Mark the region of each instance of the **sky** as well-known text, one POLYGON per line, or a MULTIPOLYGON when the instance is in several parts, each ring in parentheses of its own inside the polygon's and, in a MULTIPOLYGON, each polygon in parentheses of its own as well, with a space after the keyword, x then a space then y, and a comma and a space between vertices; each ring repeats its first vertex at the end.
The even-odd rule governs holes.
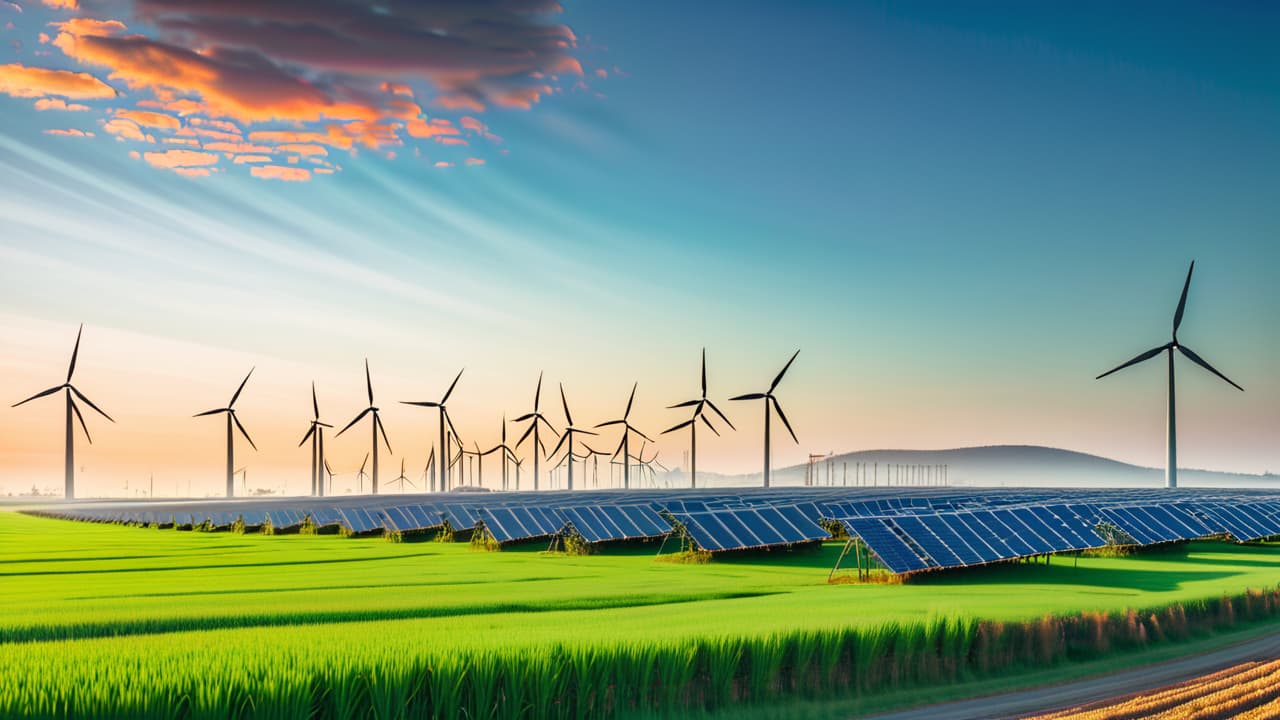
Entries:
MULTIPOLYGON (((311 381, 316 383, 323 419, 340 427, 366 406, 363 370, 366 357, 393 451, 381 475, 419 477, 436 430, 436 415, 399 402, 436 399, 465 367, 449 408, 464 441, 492 447, 503 422, 531 409, 538 373, 545 373, 542 410, 561 428, 560 382, 580 428, 619 416, 638 381, 633 422, 655 439, 663 464, 681 465, 688 434, 657 435, 688 416, 667 406, 698 396, 699 353, 706 347, 710 395, 737 429, 698 435, 700 471, 759 472, 764 408, 727 397, 763 390, 796 348, 801 353, 777 391, 799 443, 774 423, 774 466, 801 463, 809 453, 1015 443, 1059 446, 1157 467, 1164 462, 1165 368, 1159 359, 1098 381, 1093 376, 1165 341, 1190 260, 1197 261, 1180 340, 1246 389, 1242 394, 1184 359, 1177 361, 1180 466, 1252 473, 1280 470, 1280 46, 1280 10, 1270 3, 1088 3, 552 2, 541 0, 358 3, 341 0, 20 0, 0 3, 0 396, 0 492, 61 487, 64 404, 53 397, 6 407, 63 380, 79 323, 85 326, 74 383, 117 422, 87 414, 93 445, 76 441, 81 495, 132 495, 153 475, 158 494, 219 492, 224 479, 224 424, 192 414, 224 405, 249 368, 256 369, 236 407, 259 450, 237 446, 250 485, 306 491, 311 381)), ((366 426, 326 443, 341 488, 370 449, 366 426)), ((590 441, 611 451, 617 432, 590 441)))

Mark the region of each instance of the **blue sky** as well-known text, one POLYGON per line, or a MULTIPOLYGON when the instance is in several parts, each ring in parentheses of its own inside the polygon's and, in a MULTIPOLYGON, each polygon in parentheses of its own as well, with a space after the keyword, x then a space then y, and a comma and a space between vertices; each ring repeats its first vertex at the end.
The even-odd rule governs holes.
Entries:
MULTIPOLYGON (((0 197, 5 390, 17 400, 58 375, 79 321, 98 333, 99 397, 136 421, 104 430, 97 461, 104 476, 142 472, 137 449, 148 441, 201 449, 167 460, 174 476, 218 469, 218 429, 179 419, 230 390, 248 363, 260 365, 259 433, 282 438, 259 458, 264 473, 288 474, 308 379, 327 381, 335 416, 359 409, 360 362, 367 354, 395 400, 433 394, 464 364, 468 406, 454 411, 464 435, 492 444, 501 414, 522 412, 539 369, 566 385, 577 414, 605 419, 639 378, 645 427, 656 432, 683 419, 662 407, 695 392, 698 349, 708 346, 714 397, 763 386, 795 347, 803 348, 783 396, 802 443, 774 442, 778 464, 798 462, 810 451, 1019 442, 1059 445, 1157 466, 1163 459, 1164 372, 1157 362, 1095 383, 1093 375, 1165 340, 1188 261, 1198 260, 1182 339, 1248 390, 1242 395, 1185 362, 1179 366, 1183 465, 1255 472, 1280 469, 1280 381, 1275 370, 1279 350, 1280 54, 1274 41, 1280 13, 1265 3, 1164 4, 1160 9, 1115 3, 646 3, 571 3, 547 21, 572 28, 582 72, 523 110, 488 101, 477 116, 501 142, 470 135, 467 149, 424 144, 328 151, 339 172, 292 184, 259 179, 222 159, 211 177, 181 177, 127 154, 146 146, 116 139, 102 124, 125 99, 84 100, 91 112, 34 111, 32 97, 0 96, 0 197), (52 137, 41 130, 75 126, 95 138, 52 137), (173 386, 138 396, 152 372, 173 386)), ((30 38, 68 13, 25 1, 22 14, 0 6, 0 62, 89 72, 114 87, 112 68, 72 57, 30 38)), ((19 441, 0 483, 60 473, 42 452, 60 447, 59 408, 4 411, 0 429, 19 441)), ((757 469, 759 420, 754 405, 733 416, 741 431, 700 447, 700 467, 727 472, 757 469)), ((410 412, 387 419, 412 464, 424 454, 434 421, 410 412)), ((125 19, 131 31, 167 37, 128 4, 102 3, 74 14, 125 19)), ((463 112, 430 106, 431 74, 415 85, 424 118, 459 122, 463 112)), ((669 464, 678 464, 684 441, 669 436, 660 445, 669 464)), ((335 457, 358 465, 361 447, 334 446, 335 457)), ((127 101, 148 97, 147 88, 128 86, 127 101)))

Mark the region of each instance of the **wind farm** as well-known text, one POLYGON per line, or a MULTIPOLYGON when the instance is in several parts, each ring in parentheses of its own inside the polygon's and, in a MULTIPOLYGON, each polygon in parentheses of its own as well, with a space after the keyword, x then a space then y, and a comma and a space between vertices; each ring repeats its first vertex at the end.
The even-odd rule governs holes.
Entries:
POLYGON ((734 3, 479 2, 7 0, 0 3, 0 597, 0 718, 19 720, 646 720, 1280 718, 1280 257, 1275 192, 1280 156, 1280 6, 1268 3, 734 3))

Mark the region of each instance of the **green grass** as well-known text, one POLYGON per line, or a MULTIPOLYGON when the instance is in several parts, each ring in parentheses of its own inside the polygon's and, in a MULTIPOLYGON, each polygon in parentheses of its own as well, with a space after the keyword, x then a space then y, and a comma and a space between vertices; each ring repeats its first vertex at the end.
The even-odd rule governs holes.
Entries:
POLYGON ((844 686, 868 692, 905 687, 934 678, 946 682, 983 677, 987 669, 941 664, 935 657, 968 657, 976 646, 977 618, 1013 624, 1055 615, 1160 607, 1277 586, 1280 548, 1200 542, 1164 552, 1112 558, 1056 558, 1051 565, 1007 565, 898 585, 826 585, 840 545, 702 564, 654 563, 654 547, 584 556, 540 554, 541 546, 492 553, 473 551, 466 543, 390 543, 379 539, 191 533, 64 522, 0 512, 0 689, 0 716, 17 712, 50 716, 114 710, 120 716, 192 717, 240 715, 398 717, 408 712, 446 717, 453 701, 486 716, 544 716, 586 717, 631 707, 716 707, 754 693, 765 699, 844 686), (888 649, 902 667, 873 683, 871 658, 888 649), (861 669, 854 677, 838 677, 840 664, 861 669))

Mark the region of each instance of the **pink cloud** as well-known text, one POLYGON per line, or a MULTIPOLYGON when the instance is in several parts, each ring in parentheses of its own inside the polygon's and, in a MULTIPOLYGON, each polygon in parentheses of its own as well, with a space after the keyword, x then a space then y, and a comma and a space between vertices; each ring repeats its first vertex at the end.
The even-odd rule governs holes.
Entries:
POLYGON ((196 167, 212 165, 218 163, 218 156, 213 153, 181 149, 173 149, 161 152, 145 152, 142 157, 153 167, 168 169, 196 167))
POLYGON ((308 169, 273 165, 254 165, 250 171, 252 176, 263 179, 271 179, 292 182, 304 182, 311 180, 311 173, 308 169))
POLYGON ((70 104, 59 98, 43 98, 36 101, 34 104, 35 109, 39 111, 48 111, 52 110, 69 111, 77 111, 81 112, 91 110, 88 106, 81 104, 70 104))

